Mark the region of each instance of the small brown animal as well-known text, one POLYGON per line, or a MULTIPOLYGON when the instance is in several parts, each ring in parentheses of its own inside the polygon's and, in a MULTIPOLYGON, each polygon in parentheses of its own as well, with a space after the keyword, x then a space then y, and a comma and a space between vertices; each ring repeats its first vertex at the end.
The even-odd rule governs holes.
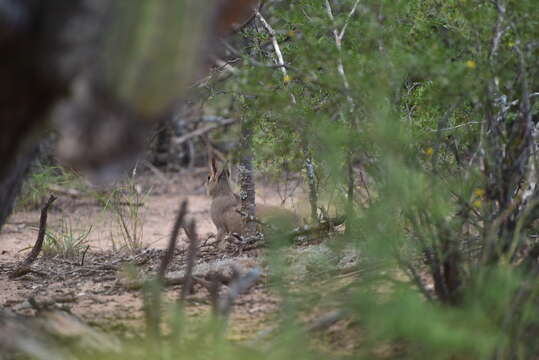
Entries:
MULTIPOLYGON (((226 166, 218 168, 213 158, 210 165, 210 172, 206 185, 208 194, 211 198, 211 218, 217 229, 216 242, 217 246, 221 249, 225 247, 224 239, 225 235, 233 233, 241 234, 243 229, 243 219, 241 215, 238 211, 241 207, 241 201, 238 195, 233 192, 229 180, 230 175, 226 166)), ((281 230, 291 230, 295 227, 299 226, 299 219, 297 215, 290 211, 280 207, 261 204, 256 204, 256 217, 265 223, 269 223, 276 224, 281 230)))

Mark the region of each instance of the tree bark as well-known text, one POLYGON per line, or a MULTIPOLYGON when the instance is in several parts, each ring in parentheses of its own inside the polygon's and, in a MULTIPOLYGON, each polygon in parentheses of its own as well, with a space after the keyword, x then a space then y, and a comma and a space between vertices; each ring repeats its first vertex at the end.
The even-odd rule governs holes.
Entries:
POLYGON ((314 166, 310 152, 307 144, 305 139, 301 141, 303 141, 302 148, 305 159, 304 161, 306 172, 307 181, 309 190, 309 199, 311 210, 311 220, 314 224, 318 221, 317 208, 317 204, 318 200, 317 193, 316 179, 314 170, 314 166))
POLYGON ((253 168, 252 137, 253 133, 252 128, 252 121, 243 118, 241 122, 241 133, 240 144, 241 154, 239 170, 240 170, 240 189, 241 209, 243 213, 247 215, 243 219, 244 223, 243 232, 243 236, 250 237, 256 235, 256 222, 254 221, 256 213, 255 196, 255 187, 253 175, 253 168))
POLYGON ((352 224, 354 217, 354 192, 355 184, 353 164, 353 154, 351 148, 348 152, 346 161, 347 171, 347 209, 346 213, 347 213, 346 229, 346 233, 350 233, 352 229, 352 224))

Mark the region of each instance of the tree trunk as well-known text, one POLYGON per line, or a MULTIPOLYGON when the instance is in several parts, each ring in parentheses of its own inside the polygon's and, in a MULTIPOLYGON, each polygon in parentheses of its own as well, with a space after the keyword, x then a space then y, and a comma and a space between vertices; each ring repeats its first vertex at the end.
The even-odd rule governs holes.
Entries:
POLYGON ((314 165, 312 159, 308 146, 305 140, 302 140, 302 148, 305 159, 305 164, 306 174, 309 191, 309 199, 311 210, 311 221, 315 224, 318 220, 317 209, 318 209, 317 205, 318 199, 317 195, 316 180, 314 169, 314 165))
POLYGON ((348 152, 346 161, 347 171, 347 212, 346 210, 347 216, 346 225, 345 229, 346 233, 350 234, 352 227, 352 222, 354 218, 354 192, 355 184, 353 164, 353 154, 351 148, 348 152))
POLYGON ((244 118, 243 117, 241 124, 241 135, 240 142, 241 154, 239 170, 240 170, 240 189, 241 209, 243 213, 248 215, 244 219, 243 236, 250 237, 256 235, 256 227, 255 216, 256 212, 255 201, 255 187, 253 175, 253 167, 252 163, 253 159, 252 147, 252 122, 244 118))

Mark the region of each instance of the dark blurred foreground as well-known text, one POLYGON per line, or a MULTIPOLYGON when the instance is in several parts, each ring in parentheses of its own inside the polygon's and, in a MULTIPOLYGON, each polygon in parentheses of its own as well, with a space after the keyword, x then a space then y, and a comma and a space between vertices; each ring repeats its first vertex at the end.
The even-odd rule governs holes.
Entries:
POLYGON ((209 66, 219 38, 227 35, 237 26, 250 17, 257 0, 230 1, 224 0, 210 3, 185 0, 120 1, 98 0, 0 0, 0 78, 2 82, 0 95, 0 228, 11 211, 13 202, 31 162, 36 155, 40 138, 47 129, 57 128, 61 136, 58 146, 58 155, 64 163, 89 173, 99 180, 107 180, 132 164, 138 154, 152 126, 170 110, 181 96, 188 83, 205 72, 209 66))

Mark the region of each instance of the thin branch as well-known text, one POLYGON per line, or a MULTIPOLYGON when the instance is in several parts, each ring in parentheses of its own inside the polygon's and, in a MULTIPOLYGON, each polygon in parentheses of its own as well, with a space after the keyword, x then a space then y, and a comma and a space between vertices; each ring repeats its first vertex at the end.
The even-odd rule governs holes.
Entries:
POLYGON ((338 53, 338 57, 337 70, 343 82, 344 87, 347 92, 346 97, 351 106, 351 112, 355 106, 354 102, 352 98, 349 94, 350 86, 344 69, 344 65, 342 53, 342 40, 347 25, 350 18, 354 13, 359 1, 357 1, 349 16, 345 25, 341 31, 338 30, 329 0, 325 0, 325 6, 329 17, 333 24, 332 32, 334 36, 336 46, 338 53))
POLYGON ((276 36, 276 32, 261 14, 257 9, 256 11, 256 16, 260 21, 265 29, 269 34, 278 60, 277 64, 281 66, 280 68, 284 78, 287 76, 287 71, 284 65, 284 59, 279 45, 276 36))
POLYGON ((437 163, 441 141, 441 136, 440 132, 446 127, 450 117, 454 112, 457 107, 460 103, 460 100, 450 106, 438 123, 438 133, 437 140, 434 146, 434 149, 432 157, 432 171, 436 174, 437 167, 437 163))
POLYGON ((495 0, 493 2, 497 9, 498 13, 497 21, 496 23, 494 36, 493 36, 491 48, 489 54, 489 59, 493 60, 496 58, 501 41, 502 38, 508 27, 504 27, 506 11, 506 7, 503 0, 495 0))
POLYGON ((177 242, 178 235, 181 228, 184 222, 184 218, 186 214, 187 210, 187 201, 183 200, 180 206, 180 209, 178 213, 170 235, 168 246, 164 256, 163 256, 158 273, 158 279, 162 282, 165 276, 166 271, 173 257, 177 242))
POLYGON ((448 127, 435 129, 430 129, 431 132, 437 132, 454 130, 459 128, 476 124, 481 124, 484 122, 482 121, 471 121, 469 122, 457 125, 452 127, 448 127))
POLYGON ((198 250, 198 237, 196 231, 196 224, 193 219, 189 224, 189 226, 184 228, 189 240, 189 244, 188 251, 184 281, 181 294, 180 299, 183 302, 187 296, 191 291, 193 283, 193 276, 192 276, 196 261, 198 250))
POLYGON ((244 60, 245 60, 250 64, 257 67, 274 68, 278 69, 279 68, 283 67, 288 69, 288 65, 284 63, 282 64, 266 64, 262 62, 260 62, 254 59, 253 58, 241 53, 226 41, 222 41, 226 49, 230 51, 233 55, 240 57, 244 60))
POLYGON ((353 7, 349 13, 341 30, 339 34, 339 38, 343 38, 347 27, 351 18, 354 14, 356 11, 359 4, 359 0, 356 0, 356 1, 353 7))
POLYGON ((213 123, 207 125, 173 140, 174 145, 180 145, 193 138, 201 136, 219 127, 229 125, 237 122, 237 119, 223 119, 222 121, 213 123))
POLYGON ((425 286, 420 276, 417 272, 413 265, 408 263, 405 266, 408 271, 411 278, 414 282, 416 286, 427 300, 432 303, 433 299, 430 293, 425 286))
POLYGON ((40 220, 39 227, 38 235, 35 243, 30 253, 23 262, 18 265, 16 269, 9 274, 9 278, 12 279, 23 275, 31 271, 30 266, 37 258, 42 248, 46 232, 47 224, 48 211, 50 206, 57 198, 51 194, 49 198, 41 210, 40 220))
POLYGON ((156 340, 160 339, 161 335, 160 327, 161 319, 161 287, 165 282, 165 276, 166 270, 173 257, 180 228, 183 223, 187 210, 187 201, 183 200, 172 229, 167 249, 162 259, 157 275, 157 281, 153 280, 147 280, 142 284, 143 288, 143 296, 146 330, 148 335, 156 340))

